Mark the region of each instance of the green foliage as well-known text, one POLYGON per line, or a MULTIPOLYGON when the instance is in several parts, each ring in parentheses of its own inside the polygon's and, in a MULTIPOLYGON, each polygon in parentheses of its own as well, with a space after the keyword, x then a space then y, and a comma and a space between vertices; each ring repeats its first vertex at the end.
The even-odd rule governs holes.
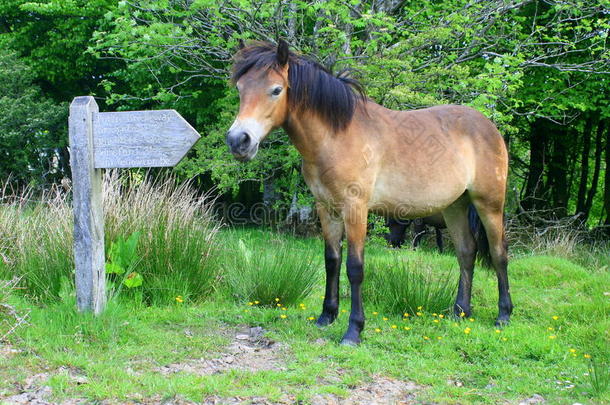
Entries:
POLYGON ((123 274, 135 267, 138 261, 140 260, 137 254, 136 248, 140 237, 140 232, 134 232, 126 239, 120 235, 117 240, 112 242, 109 249, 108 258, 106 265, 106 274, 123 274))
POLYGON ((458 271, 455 267, 455 259, 446 257, 442 266, 431 265, 427 254, 413 254, 407 259, 401 258, 396 254, 392 254, 392 260, 382 259, 378 257, 369 258, 366 263, 366 281, 363 285, 363 296, 366 301, 388 313, 401 315, 407 313, 413 316, 418 313, 444 313, 449 314, 455 298, 458 271))
POLYGON ((595 396, 599 398, 603 396, 607 391, 610 386, 610 368, 607 364, 600 360, 591 358, 590 363, 588 374, 591 387, 595 396))
POLYGON ((66 131, 64 127, 67 117, 66 105, 56 104, 43 96, 39 87, 35 85, 33 70, 13 53, 2 47, 0 51, 0 179, 9 179, 22 186, 29 183, 33 185, 46 184, 64 176, 64 167, 57 167, 56 160, 60 147, 64 146, 66 131))
POLYGON ((260 241, 238 239, 231 248, 231 253, 225 257, 224 271, 223 275, 229 287, 231 295, 239 302, 256 302, 262 305, 276 306, 278 302, 286 306, 294 305, 305 299, 320 280, 320 262, 316 253, 310 249, 294 249, 281 243, 270 241, 276 245, 274 249, 270 250, 260 241))

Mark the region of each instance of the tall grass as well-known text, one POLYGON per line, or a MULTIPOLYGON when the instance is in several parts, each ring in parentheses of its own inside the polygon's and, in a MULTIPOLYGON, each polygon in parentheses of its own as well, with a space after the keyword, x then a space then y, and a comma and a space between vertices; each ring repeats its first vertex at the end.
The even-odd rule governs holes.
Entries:
POLYGON ((428 312, 435 312, 439 313, 447 311, 452 307, 456 289, 458 272, 452 265, 439 269, 439 261, 430 259, 430 255, 413 254, 406 258, 394 254, 386 257, 368 257, 366 264, 366 274, 362 292, 364 299, 378 308, 391 313, 400 314, 406 313, 414 314, 420 311, 419 307, 428 312))
POLYGON ((41 300, 57 298, 64 280, 72 278, 73 259, 72 252, 72 212, 65 195, 55 192, 44 194, 38 202, 33 202, 31 195, 27 191, 17 195, 2 195, 4 204, 0 205, 0 256, 3 263, 0 267, 0 279, 20 278, 20 284, 29 297, 41 300))
MULTIPOLYGON (((141 234, 138 246, 139 261, 133 270, 144 276, 144 282, 137 293, 148 303, 172 303, 177 295, 195 300, 206 297, 212 290, 218 274, 216 259, 217 247, 215 240, 219 225, 213 218, 210 198, 198 196, 187 184, 178 185, 172 179, 161 182, 143 180, 135 184, 127 184, 117 170, 105 174, 103 198, 105 222, 106 250, 120 235, 124 238, 137 231, 141 234)), ((41 301, 58 299, 63 285, 73 286, 73 216, 69 196, 56 191, 33 200, 28 192, 17 195, 5 195, 0 206, 0 273, 0 279, 19 277, 27 295, 41 301)))
POLYGON ((105 180, 104 205, 106 229, 106 246, 120 236, 124 237, 136 232, 140 233, 138 252, 140 259, 134 270, 144 276, 143 295, 147 303, 170 303, 178 296, 188 299, 197 300, 206 297, 213 289, 218 276, 218 265, 217 260, 218 246, 215 239, 220 225, 213 217, 211 200, 206 196, 198 196, 188 184, 177 185, 173 178, 162 182, 144 181, 137 185, 124 186, 117 171, 107 173, 105 180))
POLYGON ((232 297, 240 302, 248 301, 253 302, 257 301, 262 305, 277 305, 276 299, 279 299, 280 305, 292 305, 304 299, 321 280, 322 268, 318 252, 311 249, 292 247, 285 241, 260 244, 260 241, 237 239, 233 244, 231 251, 226 251, 225 261, 223 274, 232 297))

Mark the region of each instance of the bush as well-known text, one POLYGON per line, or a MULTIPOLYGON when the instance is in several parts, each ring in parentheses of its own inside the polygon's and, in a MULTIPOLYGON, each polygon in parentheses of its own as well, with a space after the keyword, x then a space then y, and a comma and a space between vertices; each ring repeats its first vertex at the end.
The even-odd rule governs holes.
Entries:
POLYGON ((227 253, 224 275, 232 296, 237 300, 242 302, 247 301, 252 302, 257 301, 262 305, 276 305, 276 297, 282 305, 293 305, 308 296, 316 284, 320 283, 321 267, 319 259, 319 253, 307 248, 288 246, 287 241, 267 241, 263 244, 252 239, 238 239, 235 243, 235 249, 227 253))
MULTIPOLYGON (((135 232, 140 233, 137 248, 137 261, 132 269, 144 277, 142 286, 128 290, 122 289, 127 295, 136 293, 147 303, 172 303, 177 296, 194 300, 205 298, 212 290, 218 274, 216 259, 217 246, 215 242, 218 226, 211 213, 212 206, 210 198, 197 196, 188 184, 178 185, 171 179, 160 183, 150 180, 128 181, 120 176, 118 171, 107 172, 104 181, 105 244, 107 256, 113 241, 127 238, 135 232)), ((66 195, 57 192, 43 195, 38 201, 31 201, 27 193, 16 196, 4 196, 5 205, 0 205, 0 255, 6 264, 0 266, 0 278, 20 277, 27 295, 38 300, 58 300, 63 284, 73 288, 73 223, 72 209, 66 195)), ((111 277, 109 285, 114 285, 111 277)))
POLYGON ((367 302, 384 311, 399 314, 408 313, 413 314, 419 311, 417 307, 421 307, 427 312, 435 312, 439 313, 449 311, 452 307, 457 285, 457 277, 460 273, 455 268, 455 258, 436 256, 440 259, 451 259, 451 264, 431 259, 430 254, 409 253, 408 257, 401 257, 397 254, 393 254, 389 257, 368 257, 365 266, 365 281, 363 285, 363 297, 367 302), (437 268, 441 262, 444 269, 437 268))

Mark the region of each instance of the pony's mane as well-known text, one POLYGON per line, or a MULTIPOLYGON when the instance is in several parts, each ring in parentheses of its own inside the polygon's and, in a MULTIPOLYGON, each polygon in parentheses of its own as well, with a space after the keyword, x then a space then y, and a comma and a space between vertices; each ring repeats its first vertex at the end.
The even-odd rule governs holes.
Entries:
MULTIPOLYGON (((288 74, 289 87, 288 92, 288 101, 291 108, 312 111, 326 124, 336 131, 344 129, 351 121, 358 105, 365 100, 364 88, 357 80, 349 76, 346 70, 340 72, 335 76, 325 67, 308 57, 290 51, 288 58, 289 67, 288 74)), ((280 67, 277 58, 277 46, 267 42, 254 42, 241 49, 235 56, 231 79, 234 84, 252 68, 262 70, 273 69, 279 71, 280 67)))

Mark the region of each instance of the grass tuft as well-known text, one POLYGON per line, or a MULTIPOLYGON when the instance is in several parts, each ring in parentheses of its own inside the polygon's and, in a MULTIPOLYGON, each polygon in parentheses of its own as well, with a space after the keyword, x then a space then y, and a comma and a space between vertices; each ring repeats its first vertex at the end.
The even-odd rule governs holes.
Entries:
POLYGON ((439 261, 431 261, 429 255, 414 254, 407 258, 402 258, 397 255, 391 258, 371 257, 367 258, 365 282, 363 284, 363 298, 380 309, 391 313, 400 314, 406 313, 414 314, 421 311, 442 313, 449 310, 452 306, 455 295, 457 282, 457 273, 454 267, 442 269, 436 268, 439 261))
POLYGON ((238 239, 234 250, 226 258, 224 274, 232 296, 238 301, 258 302, 262 305, 276 306, 281 305, 293 305, 307 297, 321 279, 319 252, 311 249, 292 248, 285 244, 263 247, 257 246, 253 240, 238 239))

